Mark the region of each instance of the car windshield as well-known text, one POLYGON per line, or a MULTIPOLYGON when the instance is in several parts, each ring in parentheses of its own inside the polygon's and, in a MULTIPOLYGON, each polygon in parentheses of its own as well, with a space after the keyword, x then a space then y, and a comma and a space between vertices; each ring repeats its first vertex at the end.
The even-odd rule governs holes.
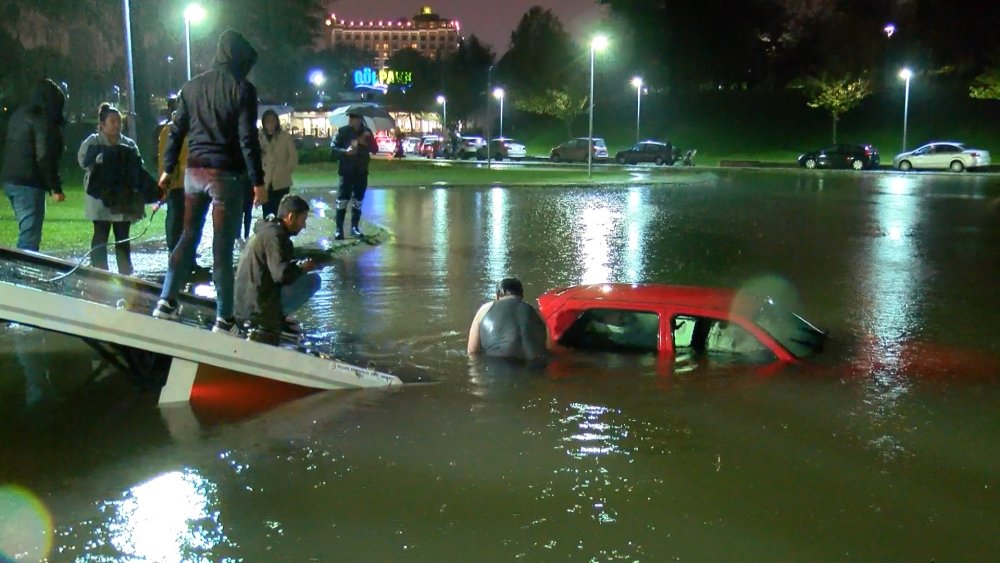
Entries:
POLYGON ((826 335, 821 331, 798 315, 776 304, 770 299, 766 299, 757 313, 754 317, 754 322, 794 355, 799 358, 806 357, 821 351, 826 335))
POLYGON ((593 141, 594 146, 602 148, 606 148, 605 142, 603 139, 595 138, 593 141))

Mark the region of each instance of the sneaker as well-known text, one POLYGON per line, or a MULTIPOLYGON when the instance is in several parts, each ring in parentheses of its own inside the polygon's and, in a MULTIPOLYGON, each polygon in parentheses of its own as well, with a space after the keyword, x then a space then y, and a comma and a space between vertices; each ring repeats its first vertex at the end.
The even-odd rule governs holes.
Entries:
POLYGON ((274 332, 258 328, 250 329, 247 339, 248 341, 272 345, 276 346, 280 344, 280 336, 274 332))
POLYGON ((281 337, 288 339, 297 340, 301 338, 303 334, 303 331, 300 323, 296 320, 290 317, 286 317, 282 324, 281 337))
POLYGON ((180 307, 176 300, 160 299, 157 303, 152 314, 155 318, 170 320, 175 320, 179 318, 180 307))
POLYGON ((361 232, 358 226, 352 226, 351 230, 352 234, 355 238, 361 238, 365 235, 361 232))
POLYGON ((335 240, 345 240, 345 238, 344 233, 342 229, 337 229, 335 233, 335 240))
POLYGON ((235 336, 239 336, 240 330, 235 318, 225 319, 218 316, 212 329, 212 333, 220 333, 235 336))

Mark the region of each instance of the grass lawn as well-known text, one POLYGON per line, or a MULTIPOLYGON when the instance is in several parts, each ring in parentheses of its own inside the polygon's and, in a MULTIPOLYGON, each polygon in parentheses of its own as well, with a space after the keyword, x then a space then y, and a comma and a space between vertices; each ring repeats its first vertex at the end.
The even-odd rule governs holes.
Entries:
MULTIPOLYGON (((88 248, 93 232, 92 222, 84 218, 84 192, 81 184, 77 182, 63 184, 67 199, 61 203, 55 203, 51 198, 47 198, 41 245, 41 251, 45 253, 57 252, 72 249, 88 248)), ((0 207, 0 244, 12 247, 16 246, 19 230, 10 203, 6 201, 0 207)), ((164 236, 164 221, 166 208, 157 213, 144 239, 164 236)), ((138 234, 146 224, 148 218, 132 226, 132 235, 138 234)))

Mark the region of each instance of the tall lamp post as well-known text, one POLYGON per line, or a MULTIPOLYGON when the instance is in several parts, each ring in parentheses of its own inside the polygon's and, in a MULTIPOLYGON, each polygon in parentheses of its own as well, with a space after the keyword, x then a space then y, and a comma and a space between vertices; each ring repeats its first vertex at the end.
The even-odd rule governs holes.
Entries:
POLYGON ((594 95, 595 65, 595 52, 602 51, 607 47, 609 42, 606 36, 598 35, 592 39, 590 47, 590 80, 589 103, 588 153, 588 178, 592 178, 593 142, 594 95))
POLYGON ((908 107, 909 101, 910 83, 913 73, 909 68, 904 68, 899 72, 899 76, 905 83, 904 109, 903 124, 903 129, 902 152, 907 151, 907 138, 908 116, 908 107))
POLYGON ((442 133, 447 137, 447 98, 443 95, 438 95, 436 99, 437 103, 442 106, 443 110, 442 117, 442 133))
POLYGON ((499 100, 499 133, 498 137, 501 138, 503 137, 503 126, 504 104, 505 92, 503 88, 496 88, 493 92, 494 97, 499 100))
MULTIPOLYGON (((130 0, 123 0, 124 39, 125 46, 126 85, 129 104, 128 117, 127 123, 129 134, 133 139, 137 138, 136 126, 135 95, 133 64, 130 7, 130 0)), ((118 105, 120 106, 120 89, 118 89, 119 97, 119 101, 118 105)))
POLYGON ((637 92, 636 128, 636 143, 640 143, 640 127, 641 105, 641 98, 643 90, 643 78, 636 76, 631 80, 631 85, 636 88, 637 92))
POLYGON ((186 48, 187 72, 186 77, 189 81, 192 76, 192 64, 191 49, 190 28, 192 23, 197 24, 205 17, 205 10, 198 4, 189 4, 183 13, 185 25, 185 44, 186 48))

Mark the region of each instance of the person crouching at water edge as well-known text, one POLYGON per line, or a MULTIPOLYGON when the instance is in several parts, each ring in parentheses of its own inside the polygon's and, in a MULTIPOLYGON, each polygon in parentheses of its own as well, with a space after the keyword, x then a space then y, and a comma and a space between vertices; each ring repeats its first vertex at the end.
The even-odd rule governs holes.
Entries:
POLYGON ((351 227, 352 236, 362 237, 359 227, 363 200, 368 184, 369 166, 371 155, 378 153, 378 147, 371 130, 365 126, 362 117, 359 113, 348 111, 349 122, 347 126, 339 128, 331 149, 332 156, 339 159, 339 173, 341 181, 337 199, 335 240, 344 240, 343 227, 348 205, 352 206, 351 227))
POLYGON ((483 305, 476 314, 470 329, 467 350, 470 355, 483 354, 490 356, 533 361, 542 359, 546 356, 547 332, 545 324, 537 310, 529 304, 523 301, 524 293, 522 282, 515 278, 505 278, 496 287, 496 299, 483 305))
POLYGON ((91 245, 92 253, 91 259, 93 267, 108 270, 108 243, 110 234, 113 228, 118 272, 123 275, 133 274, 129 239, 131 225, 145 217, 144 206, 145 200, 137 181, 143 164, 135 141, 121 134, 122 118, 119 110, 108 103, 100 105, 98 131, 85 139, 78 150, 78 163, 85 171, 84 184, 86 188, 85 217, 93 222, 94 232, 91 245))
POLYGON ((246 245, 238 263, 235 284, 235 311, 237 318, 247 320, 253 341, 277 343, 282 334, 295 338, 301 335, 297 323, 289 316, 300 308, 318 291, 321 284, 320 275, 312 272, 317 265, 310 259, 299 262, 293 260, 293 245, 291 239, 305 228, 309 210, 307 202, 297 195, 286 195, 278 206, 277 215, 267 220, 257 222, 255 232, 246 245))

